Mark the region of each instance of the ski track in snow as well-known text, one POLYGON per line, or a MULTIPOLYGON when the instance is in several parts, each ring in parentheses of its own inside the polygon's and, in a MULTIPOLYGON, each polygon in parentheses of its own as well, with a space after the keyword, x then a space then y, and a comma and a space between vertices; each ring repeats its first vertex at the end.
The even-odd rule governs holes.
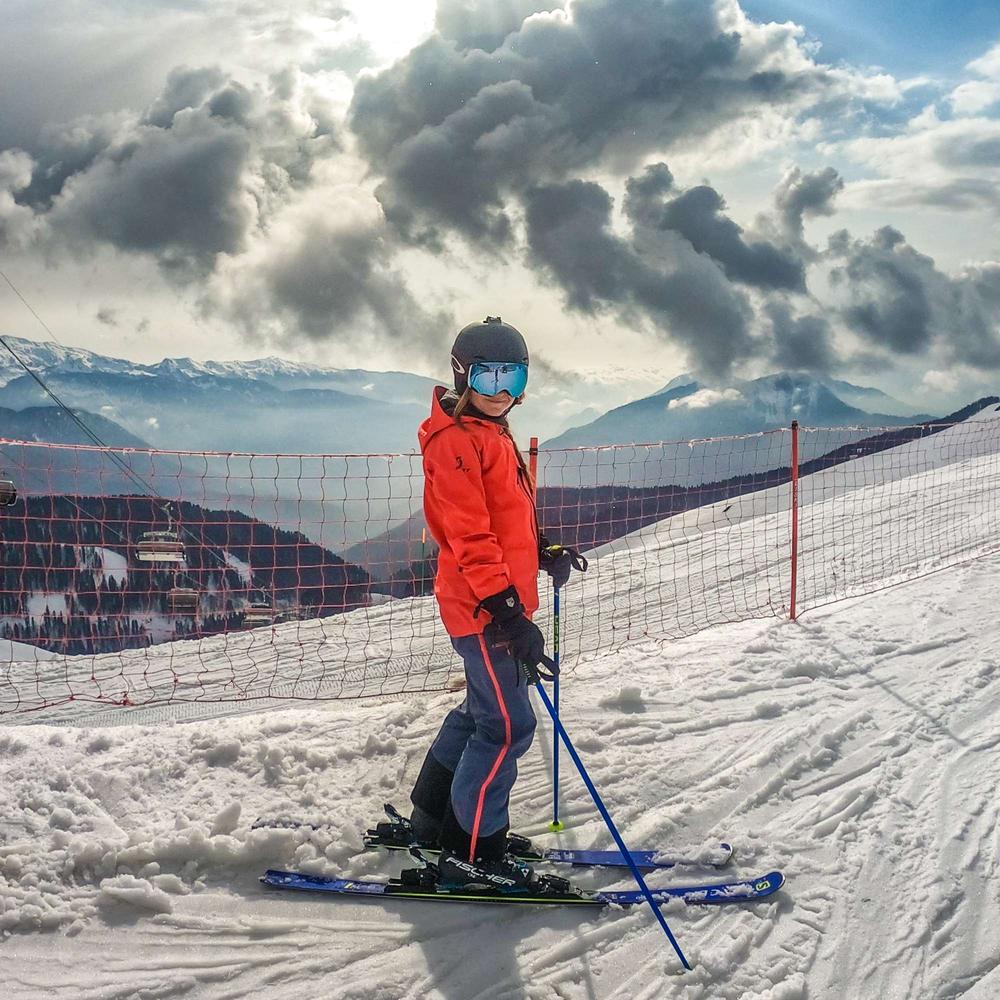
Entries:
MULTIPOLYGON (((827 997, 892 1000, 994 997, 1000 978, 1000 885, 996 788, 1000 774, 1000 631, 994 611, 1000 557, 989 557, 868 598, 844 602, 798 621, 724 625, 683 641, 645 644, 581 665, 563 687, 564 720, 626 839, 636 847, 681 848, 731 839, 737 847, 734 875, 784 869, 787 887, 770 901, 718 909, 668 905, 664 912, 696 969, 684 976, 647 908, 596 913, 319 899, 267 891, 255 881, 264 867, 294 867, 374 878, 403 866, 403 858, 359 852, 361 833, 388 799, 401 805, 452 694, 380 703, 337 704, 180 724, 96 729, 21 726, 0 732, 0 922, 7 997, 79 1000, 270 997, 375 1000, 561 998, 565 1000, 802 1000, 827 997), (330 820, 325 830, 249 830, 258 814, 330 820)), ((516 829, 547 843, 604 848, 613 846, 565 754, 562 816, 570 829, 557 838, 549 833, 551 728, 543 719, 511 800, 516 829)), ((630 879, 607 870, 577 873, 582 885, 626 887, 630 879)), ((707 873, 695 869, 652 874, 651 882, 702 880, 707 873)))

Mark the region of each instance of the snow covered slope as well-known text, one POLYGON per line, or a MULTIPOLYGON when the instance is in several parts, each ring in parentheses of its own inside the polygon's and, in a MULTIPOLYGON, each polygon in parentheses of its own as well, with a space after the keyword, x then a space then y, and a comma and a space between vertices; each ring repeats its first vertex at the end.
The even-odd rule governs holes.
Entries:
MULTIPOLYGON (((639 640, 618 653, 582 658, 563 684, 563 720, 630 845, 670 849, 730 839, 737 847, 736 875, 783 868, 788 884, 773 900, 717 910, 671 906, 666 915, 696 969, 682 977, 658 927, 646 909, 596 913, 307 898, 266 892, 255 878, 268 865, 375 878, 398 871, 404 859, 360 852, 360 835, 387 799, 402 806, 440 719, 460 694, 419 695, 248 712, 246 704, 223 706, 229 717, 159 725, 22 726, 0 729, 0 928, 5 998, 68 1000, 275 998, 483 1000, 826 1000, 993 999, 1000 983, 1000 627, 995 610, 1000 568, 992 503, 996 413, 983 413, 973 425, 852 462, 803 482, 804 524, 843 521, 838 556, 868 574, 887 573, 865 532, 888 532, 898 570, 891 580, 941 567, 918 548, 925 535, 895 531, 900 510, 918 510, 926 525, 960 532, 966 562, 868 597, 854 597, 790 621, 777 619, 722 625, 666 643, 639 640), (329 822, 319 832, 250 830, 261 814, 329 822), (982 439, 968 462, 955 463, 955 435, 980 432, 982 439)), ((565 594, 567 644, 585 647, 594 628, 619 628, 624 610, 655 599, 713 606, 748 572, 780 601, 788 515, 781 490, 750 496, 743 507, 694 512, 636 533, 600 554, 601 595, 578 579, 565 594)), ((276 694, 305 697, 337 679, 329 629, 351 624, 347 616, 233 637, 224 651, 216 638, 141 655, 87 659, 99 680, 172 685, 196 697, 232 684, 259 695, 252 649, 266 649, 286 683, 276 694)), ((544 844, 604 848, 612 845, 582 785, 564 758, 563 835, 549 834, 551 729, 544 718, 513 795, 515 826, 544 844)), ((440 650, 432 602, 417 599, 371 608, 338 678, 348 683, 403 621, 418 619, 413 652, 440 650)), ((621 874, 598 870, 576 876, 582 886, 628 887, 621 874)), ((704 871, 673 871, 652 877, 656 884, 705 878, 704 871)), ((94 707, 73 705, 47 716, 65 721, 94 707)))
MULTIPOLYGON (((793 622, 726 625, 664 647, 651 643, 584 665, 563 688, 564 720, 629 842, 647 847, 698 844, 725 836, 737 844, 737 873, 783 867, 788 885, 773 901, 723 910, 671 909, 667 917, 697 968, 682 978, 651 915, 643 909, 596 914, 326 900, 265 893, 255 877, 268 864, 373 876, 397 870, 402 861, 359 852, 359 835, 387 798, 402 804, 438 721, 457 696, 443 695, 372 704, 344 703, 175 726, 75 729, 40 726, 6 730, 0 737, 0 921, 6 998, 108 1000, 115 998, 447 998, 787 1000, 834 997, 867 1000, 992 996, 1000 948, 1000 888, 997 785, 1000 780, 1000 627, 994 614, 1000 559, 991 557, 793 622), (280 814, 330 820, 324 832, 249 831, 254 817, 280 814)), ((565 834, 548 835, 550 732, 543 724, 514 793, 517 827, 545 842, 604 847, 610 844, 579 780, 563 767, 565 834)), ((585 885, 625 887, 628 880, 600 871, 578 877, 585 885)), ((686 872, 658 875, 659 882, 692 878, 686 872)))

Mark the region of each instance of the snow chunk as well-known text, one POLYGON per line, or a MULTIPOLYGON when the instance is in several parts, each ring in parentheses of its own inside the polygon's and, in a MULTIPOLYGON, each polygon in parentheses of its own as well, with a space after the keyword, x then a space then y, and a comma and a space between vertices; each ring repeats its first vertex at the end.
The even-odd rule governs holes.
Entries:
POLYGON ((49 818, 49 826, 55 829, 68 830, 72 826, 75 821, 75 816, 69 809, 63 808, 54 809, 49 818))
POLYGON ((615 695, 607 696, 599 701, 600 706, 606 708, 614 708, 626 713, 640 713, 646 711, 646 705, 643 699, 641 688, 633 686, 622 686, 615 695))
POLYGON ((221 811, 215 816, 211 830, 211 835, 216 836, 222 834, 231 834, 236 828, 239 822, 241 811, 241 803, 237 800, 232 803, 221 811))
POLYGON ((772 701, 759 702, 753 709, 753 713, 755 717, 764 719, 775 718, 781 715, 783 710, 779 702, 772 701))
POLYGON ((228 740, 221 740, 212 744, 203 745, 200 749, 200 755, 208 765, 215 767, 223 767, 230 766, 237 761, 242 751, 242 745, 239 739, 232 739, 228 740))
POLYGON ((177 895, 187 895, 191 891, 177 875, 173 874, 160 874, 152 877, 151 881, 157 889, 170 894, 177 895))
POLYGON ((157 888, 147 880, 128 875, 121 875, 116 877, 102 880, 98 902, 104 905, 122 903, 158 913, 172 913, 173 903, 167 893, 157 888))

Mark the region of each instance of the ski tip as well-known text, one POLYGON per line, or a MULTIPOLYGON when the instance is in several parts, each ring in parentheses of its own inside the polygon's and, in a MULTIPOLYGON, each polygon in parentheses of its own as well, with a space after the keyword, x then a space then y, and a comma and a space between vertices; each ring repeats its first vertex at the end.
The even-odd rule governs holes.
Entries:
POLYGON ((780 890, 785 884, 785 875, 780 871, 775 870, 763 876, 752 880, 757 898, 766 897, 780 890))

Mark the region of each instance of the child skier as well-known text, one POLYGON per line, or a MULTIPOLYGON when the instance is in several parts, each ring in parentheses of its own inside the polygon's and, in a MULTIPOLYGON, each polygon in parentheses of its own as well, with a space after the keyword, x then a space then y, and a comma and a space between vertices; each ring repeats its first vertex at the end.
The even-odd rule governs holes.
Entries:
POLYGON ((411 794, 414 833, 419 843, 440 844, 440 883, 454 887, 481 885, 516 891, 534 883, 532 869, 507 854, 509 796, 517 774, 517 761, 531 745, 536 722, 528 694, 540 664, 552 664, 544 654, 545 638, 530 616, 538 609, 537 576, 541 565, 559 587, 567 581, 571 566, 586 567, 574 550, 551 544, 539 533, 531 479, 508 428, 507 413, 521 402, 528 380, 529 355, 522 334, 496 316, 462 328, 451 351, 454 390, 435 389, 431 415, 418 429, 425 475, 424 514, 439 551, 435 592, 442 620, 465 667, 468 694, 461 705, 449 712, 428 753, 411 794))

